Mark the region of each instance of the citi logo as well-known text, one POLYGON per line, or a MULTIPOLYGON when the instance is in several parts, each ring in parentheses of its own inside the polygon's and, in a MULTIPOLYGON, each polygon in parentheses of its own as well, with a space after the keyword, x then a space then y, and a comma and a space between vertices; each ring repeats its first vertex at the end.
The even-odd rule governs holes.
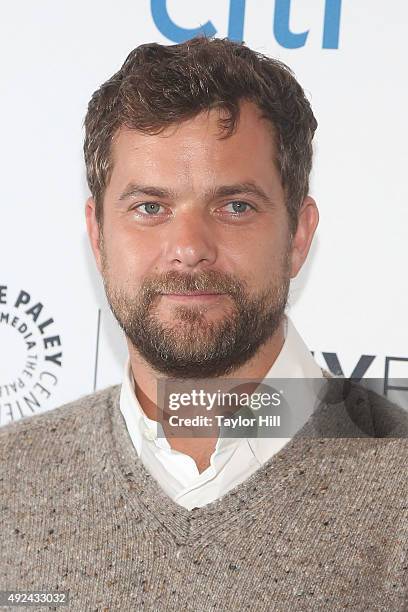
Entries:
MULTIPOLYGON (((197 28, 185 28, 173 21, 167 9, 167 0, 151 0, 151 11, 154 22, 159 31, 170 40, 176 43, 180 43, 198 35, 215 36, 219 31, 210 19, 203 24, 197 24, 197 28)), ((310 29, 294 32, 290 26, 291 12, 296 0, 275 0, 274 7, 273 23, 271 25, 271 33, 278 44, 287 49, 297 49, 306 45, 310 29)), ((339 41, 342 0, 325 0, 324 8, 322 16, 323 28, 322 49, 338 49, 339 41)), ((244 41, 246 0, 229 0, 229 13, 227 33, 228 39, 240 42, 244 41)))

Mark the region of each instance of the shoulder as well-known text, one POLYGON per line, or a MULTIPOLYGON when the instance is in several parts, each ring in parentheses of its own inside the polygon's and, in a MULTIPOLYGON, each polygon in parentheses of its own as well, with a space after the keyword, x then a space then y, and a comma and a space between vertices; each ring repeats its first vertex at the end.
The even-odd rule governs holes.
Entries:
POLYGON ((355 429, 357 435, 360 431, 362 436, 377 437, 404 438, 408 437, 408 411, 368 387, 371 381, 369 379, 358 382, 348 378, 326 376, 327 383, 324 398, 324 404, 334 411, 345 416, 355 429))
POLYGON ((8 441, 19 440, 18 444, 22 443, 24 437, 29 433, 40 432, 44 435, 51 432, 62 431, 68 432, 73 429, 77 428, 80 424, 84 425, 90 421, 98 420, 98 416, 102 417, 103 409, 111 406, 119 397, 121 385, 114 385, 99 391, 81 397, 75 400, 43 413, 33 415, 8 424, 0 428, 0 432, 1 446, 4 448, 8 441))
POLYGON ((0 428, 0 463, 2 474, 0 490, 0 506, 13 513, 17 507, 21 516, 40 513, 53 500, 60 499, 65 504, 73 503, 77 511, 77 502, 88 488, 94 477, 104 469, 106 459, 110 452, 111 416, 114 404, 119 396, 120 386, 113 386, 85 396, 46 412, 28 417, 0 428))
POLYGON ((408 411, 380 395, 372 390, 366 390, 367 394, 367 401, 369 402, 374 428, 378 437, 408 438, 408 411))

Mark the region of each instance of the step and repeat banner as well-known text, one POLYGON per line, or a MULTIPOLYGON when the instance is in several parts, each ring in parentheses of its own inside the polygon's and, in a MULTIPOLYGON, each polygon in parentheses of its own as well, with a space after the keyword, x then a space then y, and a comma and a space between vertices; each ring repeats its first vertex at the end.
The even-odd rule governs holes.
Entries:
POLYGON ((381 0, 167 0, 91 0, 86 1, 18 0, 3 5, 0 37, 2 68, 0 107, 2 119, 0 281, 0 425, 47 410, 122 380, 127 345, 109 310, 88 243, 83 206, 88 195, 82 154, 84 117, 91 94, 119 68, 130 51, 139 44, 152 41, 171 45, 201 33, 245 41, 250 47, 288 63, 306 92, 318 121, 311 189, 320 210, 320 224, 306 264, 291 286, 289 314, 318 362, 338 375, 383 379, 389 398, 403 403, 408 391, 392 389, 394 379, 408 380, 408 303, 407 242, 408 231, 407 132, 408 84, 406 73, 408 5, 404 2, 385 3, 381 0))

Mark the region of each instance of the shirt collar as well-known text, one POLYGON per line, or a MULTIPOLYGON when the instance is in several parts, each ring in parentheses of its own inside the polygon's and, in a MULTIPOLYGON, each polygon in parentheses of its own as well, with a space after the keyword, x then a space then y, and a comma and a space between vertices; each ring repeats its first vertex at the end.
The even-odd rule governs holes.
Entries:
MULTIPOLYGON (((281 351, 264 378, 301 378, 306 379, 323 378, 322 370, 313 358, 308 348, 299 334, 289 316, 285 314, 285 326, 284 331, 285 339, 281 351)), ((129 356, 124 367, 124 373, 120 399, 120 408, 127 424, 132 441, 140 457, 142 445, 142 431, 146 428, 157 432, 158 423, 147 417, 140 405, 136 395, 129 356)), ((258 461, 262 464, 271 454, 271 444, 282 446, 281 439, 261 438, 248 438, 248 442, 258 461)), ((236 442, 235 438, 224 437, 218 440, 216 449, 218 450, 236 442)), ((169 449, 170 445, 165 437, 160 437, 155 440, 161 447, 169 449)), ((312 388, 309 401, 313 400, 312 388)))
MULTIPOLYGON (((316 390, 313 385, 313 379, 323 379, 323 374, 322 370, 313 357, 310 351, 297 330, 290 317, 285 314, 285 340, 281 350, 264 379, 287 379, 291 378, 302 379, 302 403, 306 409, 303 411, 306 415, 309 411, 308 406, 314 407, 316 400, 316 390)), ((248 438, 248 442, 255 456, 261 465, 288 442, 289 438, 248 438)))
POLYGON ((289 316, 285 314, 285 340, 281 350, 265 377, 266 378, 322 378, 322 373, 321 369, 314 359, 305 343, 295 327, 289 316))

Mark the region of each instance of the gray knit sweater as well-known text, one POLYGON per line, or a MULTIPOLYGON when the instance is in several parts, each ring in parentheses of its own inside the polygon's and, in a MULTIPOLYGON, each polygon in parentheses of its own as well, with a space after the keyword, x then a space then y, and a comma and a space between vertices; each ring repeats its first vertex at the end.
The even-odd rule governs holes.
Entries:
POLYGON ((0 429, 0 506, 1 518, 0 589, 69 591, 70 605, 54 609, 79 611, 184 611, 195 612, 251 610, 258 611, 408 611, 408 427, 406 413, 353 383, 343 404, 324 403, 290 442, 246 480, 214 502, 191 512, 171 500, 142 466, 130 439, 119 406, 119 386, 112 387, 44 414, 33 416, 0 429))

